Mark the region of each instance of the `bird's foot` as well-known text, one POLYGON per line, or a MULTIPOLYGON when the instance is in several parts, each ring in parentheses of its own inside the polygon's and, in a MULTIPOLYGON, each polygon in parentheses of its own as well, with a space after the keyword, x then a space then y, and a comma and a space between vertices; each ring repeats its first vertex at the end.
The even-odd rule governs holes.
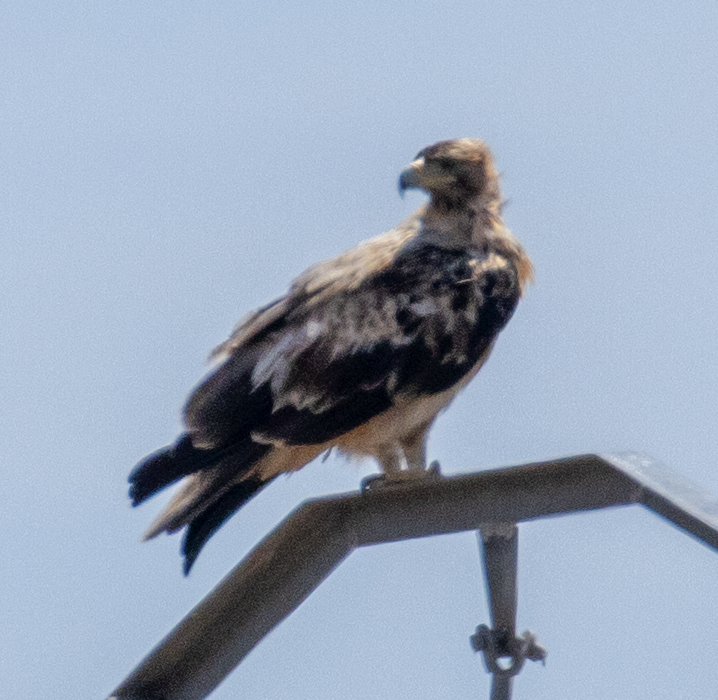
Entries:
POLYGON ((421 479, 436 478, 441 476, 440 466, 438 461, 432 461, 427 469, 423 470, 401 470, 393 472, 370 475, 362 480, 360 488, 361 492, 365 492, 374 489, 394 486, 421 479))
POLYGON ((361 480, 360 491, 363 493, 386 485, 387 477, 388 476, 384 473, 370 475, 361 480))

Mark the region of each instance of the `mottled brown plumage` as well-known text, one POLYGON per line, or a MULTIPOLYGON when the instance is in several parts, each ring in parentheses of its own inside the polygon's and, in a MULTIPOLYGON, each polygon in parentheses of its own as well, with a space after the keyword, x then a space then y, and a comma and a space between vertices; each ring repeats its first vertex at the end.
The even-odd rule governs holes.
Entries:
POLYGON ((499 178, 485 143, 472 138, 441 142, 422 151, 400 177, 400 188, 419 187, 430 195, 429 202, 396 228, 334 258, 311 267, 293 283, 287 295, 249 316, 213 354, 219 365, 190 396, 183 414, 187 432, 174 445, 146 458, 130 475, 132 503, 137 504, 179 478, 188 477, 185 485, 148 531, 147 537, 187 527, 183 547, 186 573, 209 536, 233 513, 279 474, 295 471, 332 446, 350 456, 374 456, 390 479, 424 472, 426 435, 436 416, 471 379, 486 360, 498 334, 509 319, 532 274, 532 264, 522 247, 501 221, 499 178))

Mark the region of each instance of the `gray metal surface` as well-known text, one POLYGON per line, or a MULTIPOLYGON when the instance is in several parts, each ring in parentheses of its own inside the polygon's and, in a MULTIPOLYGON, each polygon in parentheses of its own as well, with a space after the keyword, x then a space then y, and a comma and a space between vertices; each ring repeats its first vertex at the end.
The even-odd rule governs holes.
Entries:
MULTIPOLYGON (((518 541, 518 529, 515 523, 505 524, 492 524, 482 524, 479 530, 479 538, 485 577, 487 585, 493 636, 496 641, 497 653, 511 656, 514 650, 512 648, 516 632, 518 541)), ((484 649, 484 658, 489 672, 493 674, 491 694, 491 700, 509 700, 512 692, 513 676, 502 672, 495 659, 491 659, 484 649), (498 667, 492 669, 491 661, 498 667)), ((517 662, 514 656, 511 663, 512 669, 517 662)))
POLYGON ((261 639, 294 610, 354 548, 379 543, 477 529, 484 523, 510 523, 561 514, 640 502, 711 547, 718 549, 718 500, 645 455, 630 453, 618 455, 588 455, 451 477, 434 477, 371 489, 367 491, 309 501, 299 507, 228 574, 226 578, 177 625, 110 696, 119 700, 199 700, 206 697, 261 639))
POLYGON ((522 669, 526 660, 545 662, 547 650, 538 643, 535 635, 527 629, 521 636, 516 636, 516 625, 518 594, 517 570, 519 529, 515 523, 486 523, 481 525, 478 536, 489 603, 492 624, 491 628, 484 624, 478 626, 475 633, 470 639, 472 648, 483 655, 483 659, 487 672, 493 675, 490 700, 511 700, 513 679, 522 669))
POLYGON ((479 540, 487 585, 492 626, 495 631, 502 631, 506 637, 506 643, 515 636, 516 624, 517 588, 518 529, 515 523, 506 523, 496 524, 482 524, 479 530, 479 540))

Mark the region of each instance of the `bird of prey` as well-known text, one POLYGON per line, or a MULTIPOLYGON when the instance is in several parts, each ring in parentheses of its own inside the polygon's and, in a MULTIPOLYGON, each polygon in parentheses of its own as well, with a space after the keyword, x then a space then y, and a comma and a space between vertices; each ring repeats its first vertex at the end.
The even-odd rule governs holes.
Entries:
POLYGON ((183 412, 185 431, 175 443, 142 460, 130 474, 130 496, 134 506, 185 476, 185 484, 147 532, 145 538, 186 529, 182 546, 186 575, 206 541, 234 513, 280 474, 294 472, 332 447, 349 456, 374 457, 389 480, 425 474, 426 435, 437 416, 482 367, 532 276, 532 263, 520 243, 502 222, 499 180, 490 151, 483 141, 466 138, 439 142, 421 151, 399 178, 399 189, 420 188, 430 195, 427 203, 394 229, 307 270, 292 283, 287 294, 249 315, 213 354, 217 366, 190 395, 183 412))

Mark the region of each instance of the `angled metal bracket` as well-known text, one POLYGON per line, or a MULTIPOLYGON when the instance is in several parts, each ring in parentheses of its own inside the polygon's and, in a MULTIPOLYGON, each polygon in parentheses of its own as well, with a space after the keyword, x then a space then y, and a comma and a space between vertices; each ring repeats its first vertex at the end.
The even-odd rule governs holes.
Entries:
MULTIPOLYGON (((117 688, 110 697, 120 700, 200 700, 208 695, 276 625, 289 615, 356 547, 483 528, 488 537, 487 572, 492 599, 493 634, 480 633, 475 644, 494 645, 493 660, 498 664, 502 655, 512 659, 510 670, 519 668, 521 653, 511 646, 512 639, 528 645, 522 656, 530 659, 531 638, 515 638, 515 539, 494 540, 487 523, 515 523, 542 517, 629 504, 642 504, 718 551, 718 500, 645 455, 631 453, 619 455, 584 455, 546 462, 456 476, 419 479, 394 486, 314 500, 302 505, 260 543, 229 575, 178 624, 117 688), (504 562, 494 575, 494 561, 504 562), (504 642, 495 632, 505 628, 504 642)), ((494 673, 498 690, 507 688, 506 674, 494 673)))

